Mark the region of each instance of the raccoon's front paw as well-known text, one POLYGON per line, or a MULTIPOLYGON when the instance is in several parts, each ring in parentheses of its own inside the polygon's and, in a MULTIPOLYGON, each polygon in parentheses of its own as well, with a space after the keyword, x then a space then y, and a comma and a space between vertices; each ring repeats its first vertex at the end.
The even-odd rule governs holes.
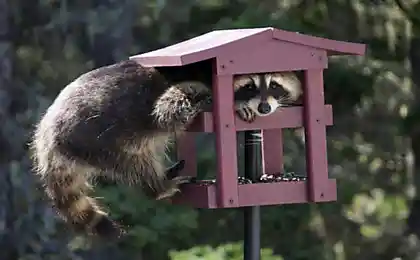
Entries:
POLYGON ((212 99, 210 95, 209 97, 206 97, 204 101, 202 101, 200 105, 200 109, 203 111, 207 111, 208 112, 212 111, 213 105, 212 99))
POLYGON ((240 119, 249 123, 253 123, 251 122, 255 121, 257 115, 256 114, 253 110, 247 107, 246 107, 236 110, 236 112, 240 119))

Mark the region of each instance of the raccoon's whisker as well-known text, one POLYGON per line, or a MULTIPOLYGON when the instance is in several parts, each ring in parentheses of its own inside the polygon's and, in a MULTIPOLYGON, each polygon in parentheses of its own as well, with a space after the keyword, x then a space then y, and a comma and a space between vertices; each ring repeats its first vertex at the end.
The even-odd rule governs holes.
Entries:
POLYGON ((287 100, 292 98, 287 94, 280 96, 280 99, 286 99, 287 100))
POLYGON ((102 135, 106 132, 110 130, 116 126, 114 123, 113 125, 111 125, 103 131, 101 132, 100 133, 97 137, 97 139, 101 138, 102 135))
POLYGON ((278 99, 278 103, 280 104, 286 102, 292 101, 292 99, 290 97, 286 96, 282 96, 278 99))

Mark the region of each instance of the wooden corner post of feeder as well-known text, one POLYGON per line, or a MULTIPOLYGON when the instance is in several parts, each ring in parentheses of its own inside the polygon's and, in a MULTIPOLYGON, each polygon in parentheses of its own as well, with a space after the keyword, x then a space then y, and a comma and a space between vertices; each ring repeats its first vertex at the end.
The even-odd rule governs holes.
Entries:
POLYGON ((213 31, 180 43, 150 52, 130 57, 144 66, 159 67, 182 67, 205 61, 211 62, 211 66, 213 95, 213 111, 202 113, 195 121, 181 141, 177 141, 179 157, 186 160, 185 174, 196 175, 197 167, 194 133, 199 132, 216 133, 217 172, 215 184, 186 184, 181 193, 175 197, 174 203, 181 203, 203 208, 222 208, 299 203, 335 201, 337 197, 336 181, 329 178, 327 166, 326 127, 333 124, 332 106, 324 104, 323 70, 328 67, 328 55, 364 55, 366 45, 332 40, 271 28, 251 28, 213 31), (303 106, 281 108, 270 116, 257 118, 253 123, 244 122, 236 116, 233 110, 233 76, 239 74, 274 72, 281 71, 304 71, 304 93, 303 106), (304 127, 305 131, 307 176, 307 181, 238 184, 237 153, 236 131, 261 130, 263 135, 262 162, 264 173, 277 173, 283 170, 283 150, 282 129, 304 127))

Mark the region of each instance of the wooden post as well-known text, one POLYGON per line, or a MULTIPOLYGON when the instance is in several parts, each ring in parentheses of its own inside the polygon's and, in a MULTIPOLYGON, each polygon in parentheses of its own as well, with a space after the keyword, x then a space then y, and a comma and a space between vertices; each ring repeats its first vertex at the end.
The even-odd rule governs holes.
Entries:
MULTIPOLYGON (((216 138, 217 178, 217 202, 220 207, 234 207, 238 206, 238 187, 237 180, 238 176, 237 167, 237 148, 234 110, 233 109, 233 100, 234 96, 233 89, 233 75, 217 75, 217 67, 213 68, 213 119, 216 138)), ((216 67, 218 65, 216 60, 215 65, 216 67)))
POLYGON ((195 139, 196 135, 196 133, 192 132, 187 132, 182 136, 177 138, 177 143, 176 141, 177 149, 177 159, 180 160, 182 159, 185 160, 185 165, 184 169, 180 172, 180 175, 197 176, 197 152, 195 139))
POLYGON ((269 174, 282 173, 283 169, 283 140, 282 133, 283 135, 282 129, 275 129, 271 130, 262 130, 262 144, 263 148, 262 157, 262 164, 263 174, 269 174))
POLYGON ((308 189, 309 201, 312 202, 322 201, 328 185, 328 168, 327 159, 326 136, 326 127, 324 102, 323 69, 312 69, 310 70, 305 70, 304 93, 304 121, 305 131, 306 153, 306 160, 308 179, 308 189))

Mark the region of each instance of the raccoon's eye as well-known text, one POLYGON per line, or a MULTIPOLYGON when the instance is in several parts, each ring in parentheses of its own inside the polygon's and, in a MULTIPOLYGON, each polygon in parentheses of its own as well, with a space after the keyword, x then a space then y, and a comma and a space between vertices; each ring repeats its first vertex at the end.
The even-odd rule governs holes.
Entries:
POLYGON ((283 87, 281 85, 276 82, 271 82, 270 85, 270 87, 274 88, 278 88, 283 87))
POLYGON ((249 89, 253 89, 254 87, 255 86, 251 83, 247 83, 249 84, 244 85, 244 88, 249 89))

